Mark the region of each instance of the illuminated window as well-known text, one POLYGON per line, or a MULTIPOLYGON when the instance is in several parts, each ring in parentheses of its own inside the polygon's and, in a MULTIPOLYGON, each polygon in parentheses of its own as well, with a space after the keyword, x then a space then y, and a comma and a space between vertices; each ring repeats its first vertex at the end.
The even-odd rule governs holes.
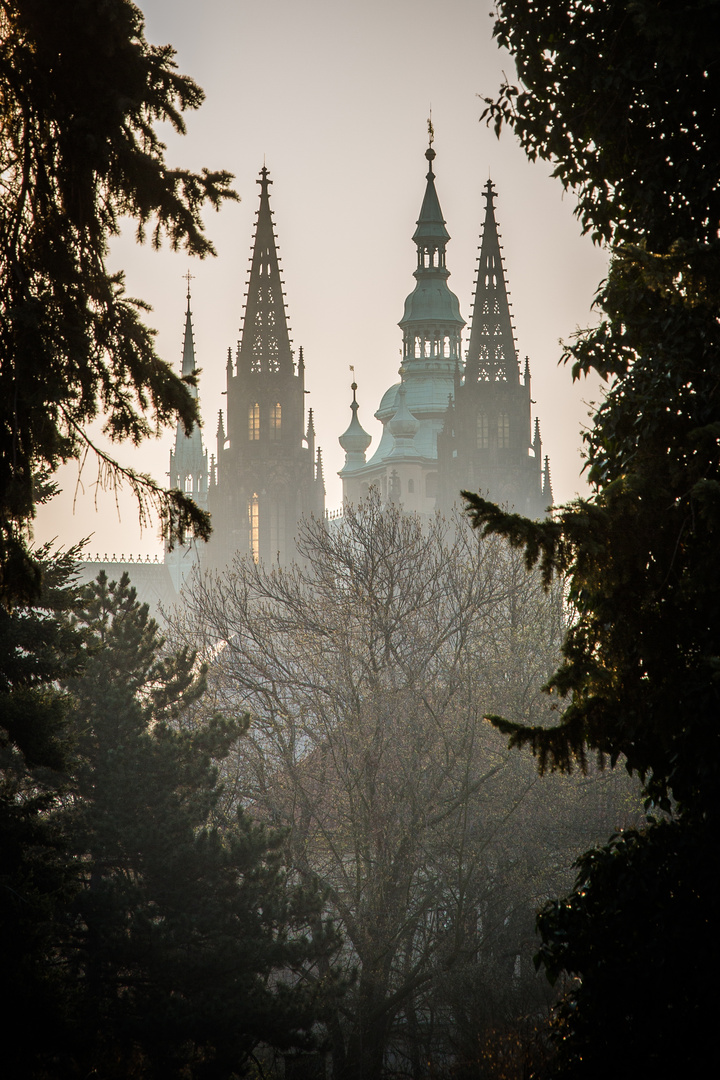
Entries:
POLYGON ((508 449, 510 446, 510 430, 509 415, 505 413, 498 414, 498 449, 508 449))
POLYGON ((280 403, 276 403, 270 407, 270 441, 280 441, 281 435, 281 407, 280 403))
POLYGON ((193 492, 193 479, 192 475, 187 474, 185 478, 185 493, 191 495, 193 492))
POLYGON ((260 404, 256 402, 250 406, 248 413, 248 437, 250 441, 257 441, 260 437, 260 404))
POLYGON ((476 441, 476 445, 478 449, 487 449, 489 446, 489 432, 488 419, 486 414, 477 414, 476 441))
POLYGON ((249 527, 250 551, 252 558, 256 564, 259 560, 259 501, 257 493, 253 493, 248 506, 249 527))

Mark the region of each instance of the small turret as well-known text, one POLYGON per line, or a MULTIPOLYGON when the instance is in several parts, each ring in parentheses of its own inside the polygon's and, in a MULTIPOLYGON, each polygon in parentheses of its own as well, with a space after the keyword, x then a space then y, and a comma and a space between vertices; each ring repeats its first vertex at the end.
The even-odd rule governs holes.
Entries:
POLYGON ((546 455, 544 466, 542 494, 547 507, 553 504, 553 495, 549 462, 549 457, 546 455))
MULTIPOLYGON (((170 454, 170 485, 181 491, 203 509, 207 507, 209 482, 208 455, 203 446, 202 434, 199 424, 195 424, 191 432, 187 433, 182 423, 178 421, 176 428, 175 445, 170 454)), ((181 374, 193 399, 198 402, 199 393, 195 378, 197 373, 192 319, 190 286, 191 274, 187 273, 187 300, 182 351, 181 374)), ((186 576, 198 561, 198 552, 194 543, 186 544, 182 543, 171 549, 167 544, 164 560, 169 570, 175 589, 179 591, 186 576)))
POLYGON ((224 426, 222 410, 218 410, 218 423, 216 435, 217 443, 217 458, 220 459, 225 445, 226 437, 224 426))
POLYGON ((317 452, 315 474, 315 482, 321 490, 324 498, 326 492, 324 480, 324 472, 321 448, 318 447, 317 452))
MULTIPOLYGON (((193 500, 202 508, 206 507, 207 493, 207 452, 203 449, 202 434, 199 424, 195 424, 191 432, 187 434, 182 423, 178 422, 176 428, 175 444, 170 456, 170 475, 171 485, 192 496, 193 500)), ((187 274, 187 304, 185 316, 181 369, 182 378, 188 380, 196 375, 196 366, 191 306, 190 283, 191 275, 187 274)), ((188 381, 188 390, 193 398, 198 402, 198 386, 188 381)))
POLYGON ((407 407, 405 382, 402 380, 397 395, 398 407, 393 417, 387 424, 387 428, 393 437, 394 445, 388 456, 388 460, 414 453, 413 439, 420 427, 420 423, 407 407))
POLYGON ((364 465, 366 461, 366 452, 372 440, 371 436, 362 428, 357 415, 359 407, 356 397, 357 385, 354 380, 351 386, 353 397, 350 407, 353 414, 349 425, 345 432, 340 436, 338 441, 346 454, 345 464, 340 473, 341 476, 364 465))

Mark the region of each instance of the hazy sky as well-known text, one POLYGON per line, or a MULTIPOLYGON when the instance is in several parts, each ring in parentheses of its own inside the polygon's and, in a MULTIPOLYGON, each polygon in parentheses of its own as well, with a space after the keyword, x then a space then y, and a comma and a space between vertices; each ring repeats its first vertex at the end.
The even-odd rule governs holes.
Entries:
MULTIPOLYGON (((175 45, 179 70, 192 76, 207 92, 204 107, 187 117, 188 135, 180 140, 168 132, 168 158, 175 165, 229 169, 242 201, 206 218, 218 257, 204 262, 134 244, 131 234, 112 245, 112 267, 126 270, 129 294, 150 302, 160 355, 180 367, 187 272, 192 272, 192 304, 206 446, 214 451, 218 409, 222 407, 227 348, 237 342, 259 190, 255 181, 265 159, 274 183, 271 192, 294 346, 304 346, 308 395, 324 457, 328 508, 340 506, 341 488, 337 473, 345 458, 336 440, 350 421, 349 365, 355 365, 361 422, 377 441, 379 425, 372 416, 385 389, 395 381, 400 360, 403 301, 414 285, 415 249, 411 241, 425 186, 428 111, 432 107, 435 136, 437 189, 450 235, 447 263, 464 318, 469 317, 484 204, 480 190, 490 174, 499 194, 496 202, 520 354, 529 356, 545 451, 549 453, 556 500, 565 501, 582 489, 579 432, 598 389, 586 384, 572 387, 569 371, 558 367, 559 341, 593 319, 589 307, 607 264, 606 255, 581 236, 572 206, 546 164, 529 165, 509 131, 499 139, 479 121, 483 95, 492 95, 514 64, 492 41, 491 3, 463 0, 267 0, 263 3, 227 0, 143 0, 148 40, 175 45)), ((65 545, 92 533, 90 553, 143 554, 161 551, 154 529, 140 533, 132 502, 122 502, 119 516, 112 496, 95 496, 95 469, 88 463, 77 487, 77 466, 62 470, 64 493, 44 511, 36 530, 38 540, 56 537, 65 545)), ((166 480, 171 434, 136 451, 119 447, 121 459, 166 480)))

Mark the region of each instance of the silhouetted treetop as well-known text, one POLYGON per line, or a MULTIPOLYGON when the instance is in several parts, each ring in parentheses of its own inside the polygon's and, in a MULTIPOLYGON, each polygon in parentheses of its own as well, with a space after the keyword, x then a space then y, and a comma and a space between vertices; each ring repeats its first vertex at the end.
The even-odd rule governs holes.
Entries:
MULTIPOLYGON (((201 207, 235 197, 228 173, 169 168, 154 124, 164 120, 183 133, 182 111, 199 107, 204 95, 194 82, 176 71, 171 46, 155 47, 145 41, 142 14, 129 0, 59 0, 51 5, 35 0, 5 0, 0 5, 0 343, 0 587, 4 598, 33 594, 38 571, 26 549, 27 531, 39 501, 48 496, 47 475, 63 461, 81 457, 91 445, 86 425, 100 415, 111 440, 130 439, 134 444, 180 417, 188 432, 198 420, 195 402, 183 382, 154 351, 153 334, 141 319, 148 306, 126 296, 122 273, 109 274, 106 264, 109 237, 118 234, 124 218, 135 220, 139 240, 149 233, 154 247, 164 240, 201 257, 213 252, 200 220, 201 207)), ((130 482, 145 520, 150 505, 159 510, 165 533, 172 537, 187 531, 206 537, 209 519, 179 492, 166 492, 153 479, 120 467, 110 456, 100 453, 101 478, 110 483, 130 482)))

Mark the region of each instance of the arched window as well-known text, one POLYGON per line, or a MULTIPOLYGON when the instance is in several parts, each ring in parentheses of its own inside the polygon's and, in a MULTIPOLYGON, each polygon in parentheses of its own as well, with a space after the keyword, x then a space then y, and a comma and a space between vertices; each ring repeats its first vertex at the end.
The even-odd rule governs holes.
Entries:
POLYGON ((510 428, 509 415, 506 413, 500 413, 498 416, 498 449, 509 449, 510 445, 510 428))
POLYGON ((259 560, 259 501, 257 493, 253 493, 248 506, 249 532, 249 545, 252 558, 256 564, 259 560))
POLYGON ((260 407, 258 402, 254 402, 249 408, 248 413, 248 437, 250 441, 257 441, 260 437, 260 407))
POLYGON ((487 449, 489 446, 489 428, 487 415, 482 412, 477 415, 476 438, 476 445, 477 449, 487 449))
POLYGON ((414 492, 414 480, 410 478, 407 482, 407 489, 409 494, 413 494, 414 492))
POLYGON ((277 402, 270 407, 270 441, 280 441, 281 437, 281 406, 279 402, 277 402))
POLYGON ((184 486, 185 488, 185 494, 192 495, 193 491, 193 479, 192 475, 188 474, 185 478, 184 486))

